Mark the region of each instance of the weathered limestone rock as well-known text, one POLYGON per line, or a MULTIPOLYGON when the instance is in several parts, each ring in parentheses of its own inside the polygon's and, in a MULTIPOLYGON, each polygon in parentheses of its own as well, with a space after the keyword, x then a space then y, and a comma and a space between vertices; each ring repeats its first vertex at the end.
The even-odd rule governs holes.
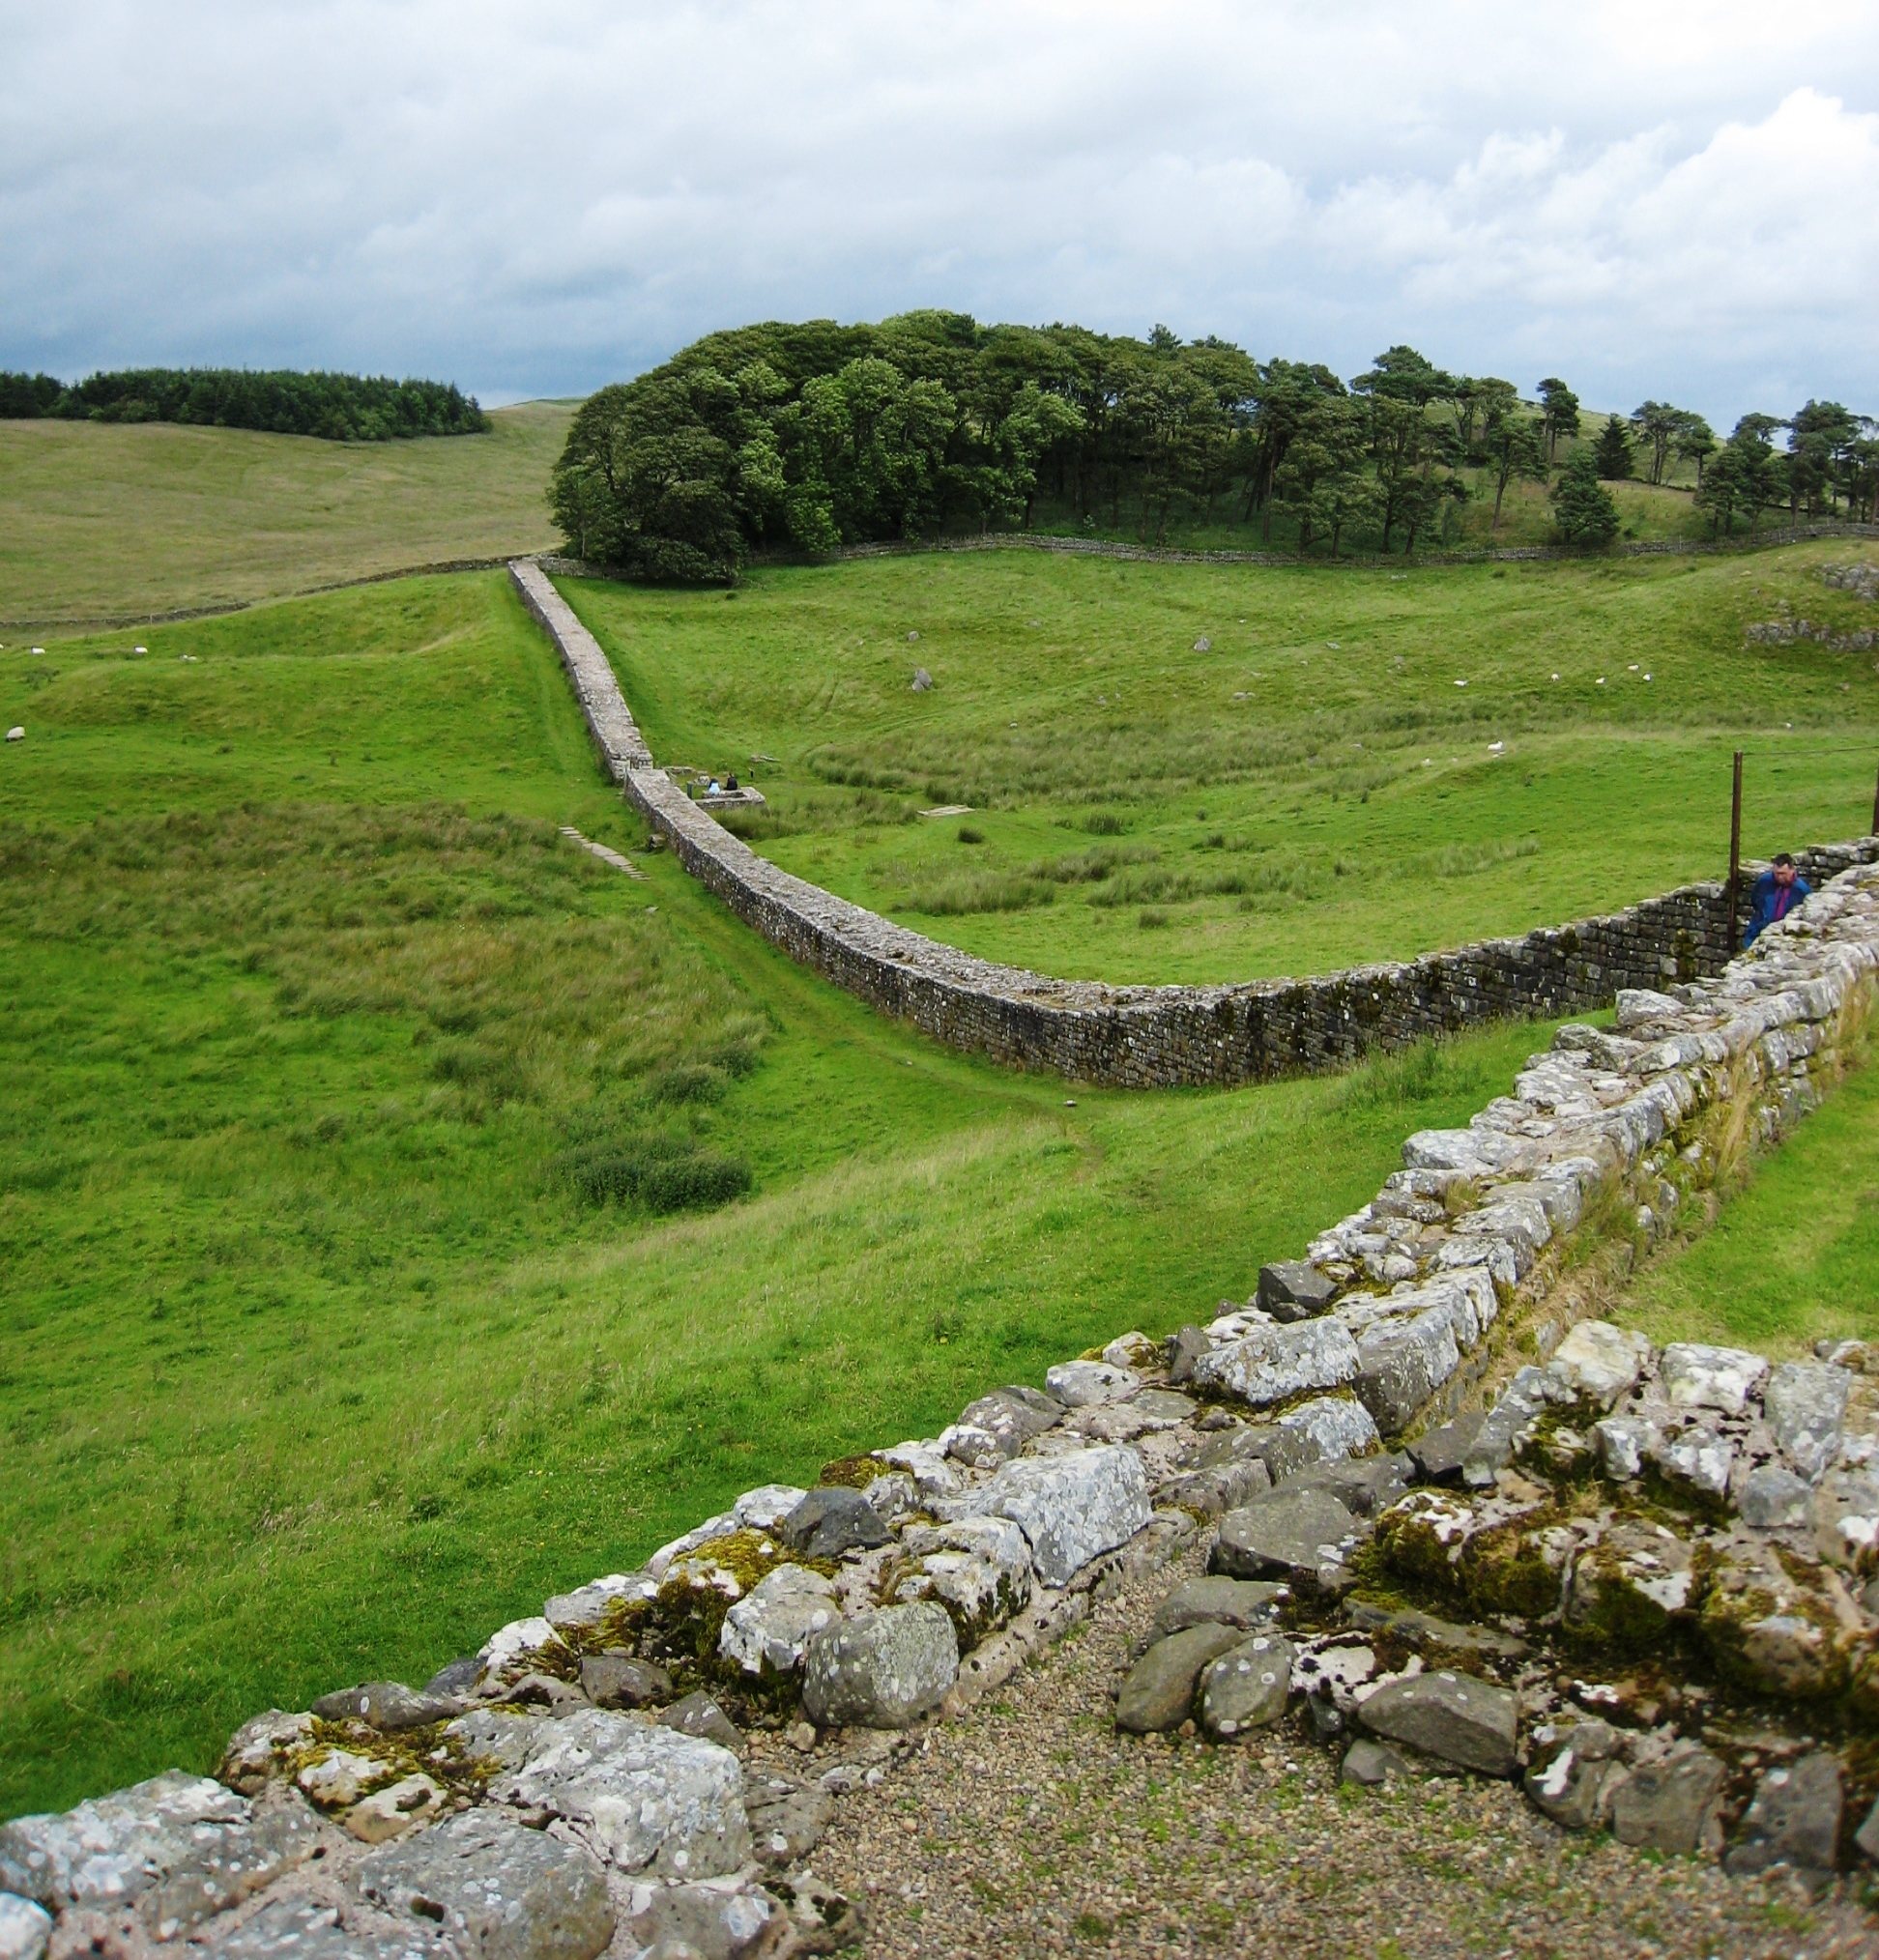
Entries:
POLYGON ((270 1710, 245 1723, 231 1738, 217 1773, 218 1780, 247 1796, 257 1795, 271 1778, 281 1773, 284 1758, 313 1740, 312 1715, 270 1710))
POLYGON ((1733 1443, 1704 1424, 1692 1424, 1687 1427, 1659 1435, 1650 1457, 1668 1483, 1685 1484, 1705 1498, 1720 1498, 1727 1490, 1737 1456, 1733 1443))
POLYGON ((338 1809, 355 1803, 367 1791, 393 1778, 396 1768, 374 1756, 333 1747, 301 1767, 295 1779, 300 1790, 311 1801, 325 1809, 338 1809))
POLYGON ((1678 1019, 1684 1012, 1683 1004, 1673 996, 1649 989, 1622 989, 1617 993, 1614 1017, 1616 1025, 1622 1032, 1678 1019))
POLYGON ((1593 1426, 1593 1441, 1599 1452, 1604 1474, 1614 1481, 1628 1481, 1640 1476, 1646 1458, 1654 1459, 1661 1437, 1657 1426, 1641 1418, 1615 1416, 1605 1418, 1593 1426))
POLYGON ((1444 1670, 1387 1681, 1356 1705, 1359 1722, 1375 1735, 1414 1747, 1447 1762, 1492 1776, 1511 1776, 1517 1766, 1518 1699, 1508 1688, 1475 1677, 1444 1670))
POLYGON ((415 1773, 378 1790, 354 1804, 340 1819, 344 1829, 353 1836, 368 1844, 382 1844, 404 1835, 415 1829, 434 1822, 441 1812, 445 1792, 429 1775, 415 1773))
POLYGON ((1798 1584, 1776 1548, 1765 1542, 1730 1543, 1722 1547, 1712 1568, 1697 1621, 1703 1641, 1719 1669, 1753 1691, 1804 1698, 1831 1695, 1844 1686, 1847 1657, 1837 1618, 1823 1592, 1798 1584))
POLYGON ((1282 1584, 1211 1575, 1184 1582, 1167 1597, 1157 1613, 1152 1631, 1158 1638, 1200 1624, 1214 1623, 1247 1631, 1275 1625, 1282 1607, 1289 1598, 1289 1590, 1282 1584))
POLYGON ((1211 1566, 1216 1572, 1243 1578, 1278 1577, 1302 1590, 1314 1592, 1340 1573, 1359 1535, 1356 1521, 1344 1504, 1328 1492, 1316 1489, 1281 1486, 1222 1518, 1211 1566))
POLYGON ((1340 1770, 1340 1782, 1366 1788, 1381 1788, 1392 1776, 1402 1777, 1409 1773, 1408 1762, 1397 1751, 1367 1737, 1352 1742, 1343 1757, 1340 1770))
POLYGON ((437 1927, 478 1960, 594 1960, 614 1938, 615 1917, 601 1867, 586 1850, 542 1831, 529 1830, 500 1812, 484 1806, 460 1814, 417 1836, 372 1852, 353 1870, 352 1882, 361 1896, 389 1914, 437 1927))
POLYGON ((951 1619, 938 1602, 923 1600, 883 1608, 836 1625, 811 1636, 804 1655, 803 1711, 819 1726, 905 1727, 940 1702, 958 1676, 958 1640, 951 1619))
POLYGON ((1092 1407, 1125 1399, 1142 1386, 1142 1377, 1135 1369, 1104 1361, 1078 1360, 1053 1366, 1046 1373, 1046 1384, 1049 1395, 1068 1408, 1092 1407))
POLYGON ((1672 1620, 1688 1608, 1694 1583, 1691 1546, 1667 1528, 1642 1520, 1625 1520, 1605 1528, 1598 1542, 1581 1551, 1574 1564, 1565 1600, 1564 1623, 1571 1631, 1618 1651, 1642 1651, 1663 1639, 1672 1620))
POLYGON ((1338 1497, 1354 1515, 1371 1518, 1401 1500, 1409 1487, 1406 1473, 1411 1466, 1402 1453, 1341 1459, 1313 1465, 1287 1481, 1326 1490, 1338 1497))
POLYGON ((768 1893, 756 1886, 683 1885, 634 1888, 626 1929, 633 1952, 659 1956, 685 1956, 685 1960, 757 1960, 757 1956, 780 1951, 788 1936, 785 1909, 768 1893))
POLYGON ((1520 1660, 1530 1652, 1527 1641, 1495 1628, 1457 1623, 1415 1609, 1397 1609, 1353 1596, 1344 1603, 1344 1618, 1360 1632, 1390 1635, 1420 1652, 1441 1655, 1450 1658, 1476 1656, 1520 1660))
POLYGON ((1338 1288, 1335 1281, 1319 1267, 1305 1259, 1271 1262, 1259 1268, 1256 1298, 1258 1308, 1283 1323, 1314 1317, 1326 1311, 1337 1297, 1338 1288))
POLYGON ((793 1780, 770 1773, 753 1776, 746 1787, 745 1807, 759 1862, 774 1868, 798 1861, 812 1850, 825 1830, 832 1809, 832 1797, 823 1788, 807 1788, 793 1780))
POLYGON ((317 1839, 315 1816, 294 1798, 257 1803, 207 1778, 173 1771, 58 1814, 23 1816, 0 1828, 0 1890, 30 1899, 55 1914, 74 1907, 112 1910, 133 1905, 159 1938, 168 1939, 240 1901, 308 1857, 317 1839))
POLYGON ((1484 1417, 1480 1412, 1470 1412, 1449 1423, 1428 1430, 1405 1446, 1422 1480, 1431 1484, 1445 1484, 1460 1483, 1466 1451, 1480 1430, 1484 1417))
POLYGON ((1708 1408, 1729 1416, 1742 1414, 1749 1396, 1769 1372, 1769 1363, 1762 1357, 1746 1350, 1696 1343, 1671 1343, 1663 1349, 1659 1372, 1666 1398, 1676 1406, 1708 1408))
POLYGON ((462 1712, 463 1704, 454 1698, 415 1691, 396 1682, 373 1682, 320 1697, 311 1705, 310 1714, 328 1722, 357 1719, 383 1733, 393 1733, 448 1719, 462 1712))
POLYGON ((1200 1675, 1195 1708, 1202 1729, 1223 1741, 1277 1720, 1284 1715, 1289 1694, 1295 1649, 1282 1634, 1257 1633, 1208 1664, 1200 1675))
POLYGON ((1286 1411, 1272 1425, 1263 1448, 1264 1458, 1275 1484, 1314 1464, 1363 1455, 1381 1441, 1373 1420, 1361 1402, 1350 1397, 1327 1396, 1313 1398, 1286 1411))
POLYGON ((429 1932, 415 1927, 410 1934, 364 1922, 356 1906, 345 1909, 303 1898, 271 1900, 240 1926, 208 1928, 203 1946, 189 1949, 221 1960, 434 1960, 441 1948, 429 1932))
POLYGON ((1612 1780, 1608 1794, 1612 1833, 1623 1843, 1669 1855, 1717 1854, 1721 1842, 1720 1807, 1727 1773, 1721 1760, 1700 1745, 1686 1743, 1659 1761, 1640 1766, 1612 1780))
POLYGON ((1007 1458, 1017 1456, 1026 1443, 1047 1431, 1062 1419, 1064 1406, 1033 1390, 1004 1387, 967 1405, 955 1428, 980 1430, 992 1438, 999 1455, 1007 1458))
POLYGON ((1547 1372, 1574 1398, 1595 1403, 1605 1411, 1633 1387, 1651 1358, 1651 1345, 1646 1336, 1599 1320, 1583 1320, 1570 1329, 1547 1365, 1547 1372))
POLYGON ((840 1617, 835 1587, 824 1574, 788 1563, 767 1572, 745 1597, 731 1605, 721 1626, 718 1654, 751 1676, 790 1674, 800 1665, 808 1638, 840 1617))
POLYGON ((1234 1396, 1257 1407, 1319 1389, 1338 1387, 1354 1379, 1361 1366, 1357 1346, 1347 1328, 1334 1318, 1302 1321, 1291 1326, 1257 1327, 1244 1337, 1213 1348, 1196 1362, 1194 1381, 1200 1389, 1234 1396))
POLYGON ((542 1617, 562 1635, 587 1637, 600 1630, 609 1614, 617 1612, 633 1600, 648 1602, 656 1597, 658 1582, 650 1573, 610 1574, 571 1593, 553 1597, 544 1602, 542 1617))
POLYGON ((50 1915, 35 1902, 10 1893, 0 1893, 0 1960, 43 1960, 53 1923, 50 1915))
POLYGON ((1150 1517, 1145 1471, 1136 1451, 1120 1445, 1097 1447, 1047 1457, 1020 1458, 1000 1469, 981 1495, 984 1513, 1012 1519, 1025 1532, 1038 1575, 1047 1586, 1061 1587, 1092 1559, 1128 1542, 1150 1517))
POLYGON ((1460 1355, 1451 1315, 1433 1308, 1406 1318, 1380 1319, 1365 1329, 1358 1340, 1359 1366, 1351 1386, 1383 1433, 1400 1431, 1423 1407, 1436 1388, 1449 1379, 1459 1365, 1460 1355))
POLYGON ((563 1819, 571 1834, 605 1861, 629 1874, 649 1868, 668 1877, 709 1877, 736 1870, 749 1854, 750 1839, 741 1801, 743 1775, 736 1756, 719 1745, 628 1715, 586 1709, 559 1719, 469 1715, 449 1727, 471 1753, 490 1755, 506 1767, 488 1787, 493 1800, 563 1819))
POLYGON ((1021 1528, 1007 1517, 967 1517, 935 1527, 910 1526, 902 1537, 902 1550, 917 1562, 917 1569, 899 1580, 894 1597, 901 1601, 933 1598, 951 1615, 963 1650, 974 1645, 1024 1608, 1032 1594, 1032 1571, 1029 1548, 1021 1528))
POLYGON ((808 1493, 800 1486, 771 1484, 756 1487, 739 1495, 734 1503, 733 1513, 739 1527, 773 1532, 808 1493))
POLYGON ((492 1698, 525 1675, 537 1672, 565 1678, 575 1671, 575 1656, 545 1617, 536 1616, 506 1624, 486 1641, 477 1657, 479 1669, 476 1692, 492 1698))
POLYGON ((1737 1491, 1737 1508, 1744 1522, 1760 1530, 1805 1526, 1811 1515, 1813 1492, 1808 1483, 1782 1464, 1764 1463, 1749 1471, 1737 1491))
POLYGON ((660 1712, 655 1718, 658 1723, 684 1735, 711 1742, 728 1750, 738 1751, 744 1746, 744 1738, 716 1701, 702 1691, 694 1691, 660 1712))
POLYGON ((777 1533, 787 1544, 805 1557, 828 1559, 851 1549, 869 1549, 887 1543, 890 1535, 885 1524, 861 1491, 836 1484, 810 1490, 781 1522, 777 1533))
POLYGON ((1533 1733, 1533 1752, 1522 1782, 1527 1795, 1540 1810, 1562 1828, 1577 1831, 1592 1829, 1602 1822, 1607 1785, 1621 1771, 1616 1760, 1622 1741, 1617 1731, 1602 1720, 1590 1719, 1569 1724, 1545 1724, 1533 1733))
POLYGON ((1816 1364, 1787 1362, 1773 1369, 1764 1393, 1764 1412, 1775 1440, 1795 1470, 1810 1484, 1816 1484, 1837 1456, 1853 1377, 1846 1369, 1816 1364))
POLYGON ((1830 1874, 1836 1867, 1843 1803, 1843 1786, 1840 1766, 1833 1753, 1816 1749, 1788 1766, 1774 1766, 1763 1773, 1741 1825, 1740 1834, 1724 1859, 1726 1868, 1733 1873, 1756 1873, 1781 1863, 1806 1873, 1830 1874))
POLYGON ((673 1681, 663 1668, 623 1654, 605 1652, 586 1657, 581 1663, 580 1686, 590 1701, 596 1707, 620 1710, 640 1708, 665 1700, 673 1692, 673 1681))
POLYGON ((1116 1727, 1139 1735, 1176 1728, 1189 1715, 1200 1671, 1210 1662, 1241 1643, 1246 1637, 1240 1629, 1214 1621, 1193 1625, 1153 1642, 1135 1664, 1118 1691, 1115 1712, 1116 1727))

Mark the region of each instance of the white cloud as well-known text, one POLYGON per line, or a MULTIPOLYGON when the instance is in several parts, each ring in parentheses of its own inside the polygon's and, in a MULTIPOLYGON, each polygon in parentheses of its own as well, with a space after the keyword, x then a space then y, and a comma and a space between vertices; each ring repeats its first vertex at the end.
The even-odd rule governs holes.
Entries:
POLYGON ((1154 319, 1355 371, 1387 342, 1408 338, 1445 364, 1532 381, 1557 370, 1601 402, 1667 393, 1720 418, 1806 391, 1865 399, 1863 317, 1879 283, 1879 118, 1848 78, 1879 75, 1879 9, 1834 0, 1787 15, 1743 0, 1396 6, 1188 0, 1155 9, 1085 0, 699 0, 668 6, 571 0, 547 13, 507 0, 171 0, 161 9, 82 0, 56 12, 0 0, 14 88, 0 141, 0 363, 77 368, 132 360, 313 361, 444 372, 495 393, 582 388, 645 365, 708 328, 768 315, 871 317, 918 303, 1141 331, 1154 319))

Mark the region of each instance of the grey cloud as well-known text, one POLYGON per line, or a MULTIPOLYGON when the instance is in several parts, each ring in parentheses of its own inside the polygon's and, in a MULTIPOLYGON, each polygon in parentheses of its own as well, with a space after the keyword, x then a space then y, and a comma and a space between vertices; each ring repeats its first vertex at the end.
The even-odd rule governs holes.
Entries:
POLYGON ((1154 319, 1354 370, 1401 337, 1448 363, 1531 383, 1555 369, 1602 403, 1667 392, 1720 418, 1810 390, 1868 405, 1861 298, 1879 288, 1879 117, 1853 79, 1879 76, 1879 16, 1849 0, 1821 0, 1794 18, 1736 0, 1482 6, 1123 5, 1108 0, 916 0, 887 8, 819 1, 526 8, 514 0, 72 6, 58 13, 0 0, 14 86, 0 135, 0 363, 72 371, 138 360, 316 362, 448 374, 492 396, 582 389, 644 366, 708 328, 765 316, 873 317, 918 303, 1141 331, 1154 319))

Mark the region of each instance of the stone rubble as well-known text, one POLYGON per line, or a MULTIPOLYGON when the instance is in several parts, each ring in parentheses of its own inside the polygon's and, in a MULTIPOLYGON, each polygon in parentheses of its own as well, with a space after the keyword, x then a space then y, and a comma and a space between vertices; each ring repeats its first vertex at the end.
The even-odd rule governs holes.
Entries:
POLYGON ((1850 1859, 1879 1862, 1879 1795, 1866 1738, 1879 1728, 1879 1366, 1854 1341, 1796 1363, 1548 1317, 1557 1247, 1589 1212, 1667 1219, 1714 1154, 1714 1123, 1741 1103, 1764 1141, 1812 1107, 1879 969, 1879 872, 1858 867, 1836 879, 1715 980, 1619 995, 1616 1031, 1571 1025, 1467 1128, 1415 1136, 1375 1199, 1259 1275, 1255 1298, 1159 1344, 1138 1333, 971 1403, 946 1431, 826 1466, 816 1488, 764 1484, 646 1561, 561 1594, 420 1686, 374 1680, 244 1725, 214 1780, 176 1773, 0 1830, 0 1953, 153 1952, 179 1940, 209 1953, 575 1956, 664 1950, 748 1956, 831 1951, 855 1936, 855 1909, 819 1884, 809 1861, 842 1793, 869 1787, 932 1719, 964 1711, 1089 1611, 1092 1598, 1196 1546, 1212 1570, 1167 1595, 1113 1704, 1123 1729, 1235 1740, 1291 1722, 1339 1751, 1352 1786, 1433 1773, 1517 1778, 1542 1816, 1662 1851, 1725 1854, 1732 1869, 1790 1868, 1820 1884, 1850 1859), (815 1782, 788 1773, 788 1753, 843 1737, 844 1760, 815 1782))

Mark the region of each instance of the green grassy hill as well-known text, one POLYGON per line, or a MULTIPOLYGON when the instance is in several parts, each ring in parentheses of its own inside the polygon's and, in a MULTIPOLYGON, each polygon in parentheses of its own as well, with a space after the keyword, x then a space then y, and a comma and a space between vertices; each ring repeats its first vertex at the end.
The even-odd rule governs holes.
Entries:
POLYGON ((640 839, 599 774, 555 658, 498 573, 391 583, 187 624, 119 633, 0 652, 0 721, 28 731, 0 753, 0 1814, 57 1805, 177 1763, 205 1768, 241 1718, 363 1677, 419 1678, 557 1589, 633 1563, 742 1487, 941 1425, 971 1396, 1138 1324, 1159 1333, 1250 1289, 1257 1266, 1374 1189, 1408 1128, 1460 1118, 1500 1087, 1542 1034, 1518 1026, 1333 1079, 1228 1094, 1124 1095, 1009 1075, 928 1045, 774 955, 660 854, 632 881, 558 838, 562 821, 634 851, 640 839), (714 1213, 584 1204, 568 1170, 659 1149, 744 1163, 753 1194, 714 1213))
POLYGON ((1744 642, 1744 627, 1789 608, 1838 628, 1872 624, 1871 605, 1824 586, 1817 566, 1867 548, 1842 542, 1743 557, 1410 569, 1286 569, 1121 563, 1014 553, 907 558, 755 574, 734 597, 568 582, 564 589, 605 646, 660 761, 753 772, 770 810, 742 830, 784 867, 970 950, 1055 973, 1123 981, 1217 980, 1320 971, 1606 910, 1726 865, 1731 750, 1749 749, 1745 846, 1750 853, 1865 832, 1879 761, 1879 685, 1871 656, 1744 642), (911 691, 916 663, 934 676, 932 692, 911 691), (943 805, 970 805, 966 818, 922 819, 943 805))
POLYGON ((0 421, 0 640, 18 624, 84 623, 249 602, 382 571, 551 547, 557 540, 547 514, 544 489, 575 405, 541 401, 494 412, 488 435, 353 445, 237 430, 41 420, 0 421))

